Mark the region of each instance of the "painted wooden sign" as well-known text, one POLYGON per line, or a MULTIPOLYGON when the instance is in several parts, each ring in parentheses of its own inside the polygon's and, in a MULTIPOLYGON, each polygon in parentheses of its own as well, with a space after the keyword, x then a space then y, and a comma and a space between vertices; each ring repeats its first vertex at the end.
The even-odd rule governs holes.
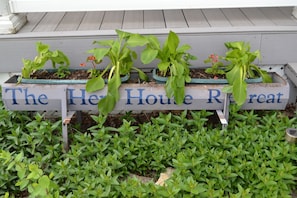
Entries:
MULTIPOLYGON (((59 111, 62 105, 61 101, 66 99, 67 110, 72 111, 77 111, 79 110, 97 112, 97 104, 100 99, 104 97, 106 93, 106 89, 97 92, 91 93, 86 92, 84 84, 64 85, 47 85, 25 84, 14 84, 12 79, 2 85, 2 95, 4 103, 7 109, 12 110, 29 111, 50 110, 59 111)), ((120 89, 121 100, 117 103, 114 112, 137 110, 181 110, 185 109, 194 110, 200 110, 204 109, 211 110, 223 109, 225 93, 222 92, 222 88, 226 85, 208 85, 204 84, 196 85, 187 85, 185 98, 182 105, 176 105, 174 99, 166 96, 163 84, 149 83, 144 84, 123 84, 120 89)), ((276 74, 273 75, 274 82, 269 84, 263 83, 249 84, 246 102, 241 109, 261 109, 276 110, 285 108, 289 99, 289 85, 285 80, 276 74)), ((232 103, 232 95, 230 100, 232 103)))

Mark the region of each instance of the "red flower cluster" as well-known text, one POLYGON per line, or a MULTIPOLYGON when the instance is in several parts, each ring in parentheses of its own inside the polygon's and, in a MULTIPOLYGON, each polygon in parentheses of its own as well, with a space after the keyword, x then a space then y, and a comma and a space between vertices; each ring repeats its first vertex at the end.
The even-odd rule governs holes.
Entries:
POLYGON ((215 54, 212 54, 208 57, 211 59, 213 64, 218 62, 219 60, 219 56, 215 54))
POLYGON ((96 59, 96 57, 94 56, 88 56, 87 59, 89 61, 95 61, 96 59))
MULTIPOLYGON (((94 56, 88 56, 87 59, 87 61, 95 61, 96 59, 96 57, 94 56)), ((86 65, 86 63, 81 63, 80 65, 81 67, 85 67, 86 65)))

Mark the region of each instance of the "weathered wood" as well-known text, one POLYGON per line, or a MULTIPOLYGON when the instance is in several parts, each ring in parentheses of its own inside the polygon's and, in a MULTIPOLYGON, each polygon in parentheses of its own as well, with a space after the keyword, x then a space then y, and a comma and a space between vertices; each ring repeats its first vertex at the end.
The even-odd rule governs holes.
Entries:
MULTIPOLYGON (((192 85, 187 85, 184 102, 182 105, 176 105, 173 98, 167 98, 163 84, 152 83, 136 84, 125 83, 120 86, 120 99, 115 107, 114 112, 128 111, 175 110, 182 110, 186 109, 193 110, 202 110, 200 109, 216 110, 224 108, 224 99, 225 95, 221 90, 226 85, 210 85, 202 84, 192 85)), ((56 85, 20 84, 14 82, 16 78, 14 77, 2 85, 2 99, 7 109, 11 110, 32 111, 32 109, 37 111, 42 110, 61 110, 61 97, 66 97, 65 94, 56 94, 65 90, 65 85, 67 90, 67 111, 89 111, 96 112, 98 101, 106 95, 106 86, 103 90, 92 93, 85 92, 85 84, 56 85)), ((289 86, 287 82, 277 74, 273 74, 273 83, 257 83, 248 85, 246 103, 241 107, 244 109, 284 109, 289 99, 289 86)), ((230 101, 234 101, 231 96, 230 101)))

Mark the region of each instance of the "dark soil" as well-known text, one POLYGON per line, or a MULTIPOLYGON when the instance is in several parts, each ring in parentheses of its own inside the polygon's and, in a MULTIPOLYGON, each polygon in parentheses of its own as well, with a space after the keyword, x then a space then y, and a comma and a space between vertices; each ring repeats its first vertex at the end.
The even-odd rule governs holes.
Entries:
POLYGON ((59 78, 57 74, 55 72, 46 70, 37 70, 37 71, 32 74, 31 73, 31 78, 34 79, 62 79, 77 80, 88 79, 89 77, 89 72, 86 70, 71 70, 69 75, 68 75, 63 78, 59 78))
MULTIPOLYGON (((39 70, 30 75, 32 79, 65 79, 76 80, 89 79, 90 77, 90 73, 87 71, 89 70, 71 70, 69 75, 67 75, 63 78, 59 78, 57 74, 53 71, 49 70, 39 70)), ((217 79, 218 78, 223 79, 221 78, 225 79, 225 75, 215 75, 209 74, 205 72, 205 69, 192 69, 191 68, 190 73, 191 78, 213 79, 217 79)), ((161 75, 158 71, 158 75, 160 75, 161 77, 161 75)))
MULTIPOLYGON (((226 78, 225 75, 215 75, 206 73, 204 68, 196 69, 197 68, 193 69, 190 69, 190 77, 192 78, 209 79, 224 79, 226 78)), ((158 70, 157 69, 157 74, 158 76, 162 76, 162 73, 158 70)), ((170 75, 169 72, 164 76, 166 77, 170 75)))
POLYGON ((191 68, 190 73, 191 78, 195 78, 210 79, 225 79, 226 77, 225 75, 221 75, 219 74, 215 75, 206 73, 205 70, 206 69, 192 69, 191 68))

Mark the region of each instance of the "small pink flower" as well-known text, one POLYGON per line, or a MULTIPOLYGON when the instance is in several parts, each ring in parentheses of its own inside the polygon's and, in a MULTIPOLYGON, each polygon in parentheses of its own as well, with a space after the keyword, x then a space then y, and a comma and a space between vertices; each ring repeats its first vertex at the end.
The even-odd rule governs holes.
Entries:
POLYGON ((82 63, 81 62, 80 67, 85 67, 86 65, 86 63, 82 63))
POLYGON ((217 63, 219 60, 219 56, 215 54, 211 54, 209 57, 212 61, 212 63, 217 63))

